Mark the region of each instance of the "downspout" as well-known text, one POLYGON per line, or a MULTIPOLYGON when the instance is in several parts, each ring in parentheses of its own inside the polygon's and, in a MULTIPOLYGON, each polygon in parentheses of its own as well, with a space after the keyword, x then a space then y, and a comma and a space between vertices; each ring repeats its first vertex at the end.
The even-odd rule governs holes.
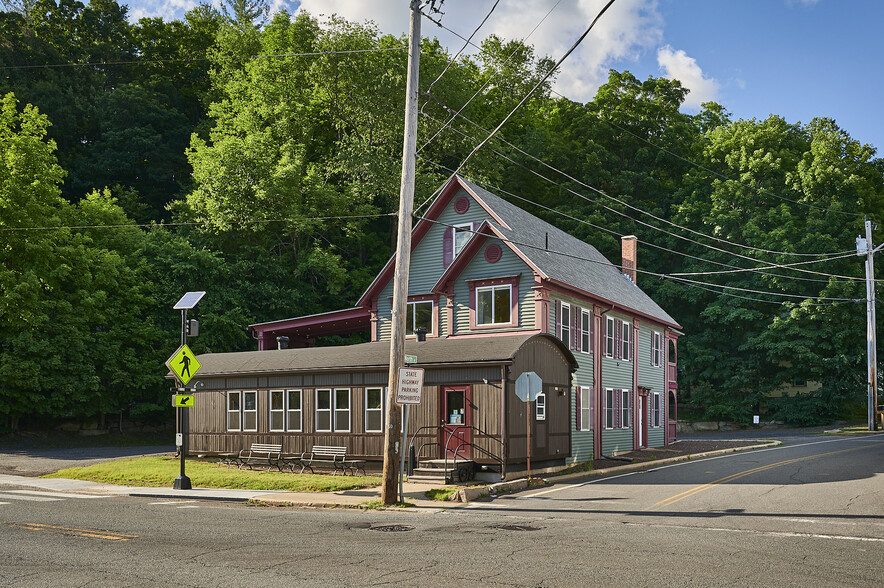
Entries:
POLYGON ((502 363, 501 368, 501 437, 503 452, 501 466, 501 481, 506 480, 506 466, 508 458, 507 428, 506 426, 508 410, 506 389, 507 377, 506 372, 507 366, 502 363))

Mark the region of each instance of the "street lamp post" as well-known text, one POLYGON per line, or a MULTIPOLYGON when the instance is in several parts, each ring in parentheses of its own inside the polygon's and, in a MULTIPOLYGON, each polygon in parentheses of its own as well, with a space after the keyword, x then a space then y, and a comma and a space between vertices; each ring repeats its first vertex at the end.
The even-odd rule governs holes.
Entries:
MULTIPOLYGON (((178 406, 176 410, 176 444, 179 448, 180 456, 180 475, 174 480, 173 489, 192 489, 191 480, 185 475, 185 455, 188 448, 187 438, 188 420, 188 414, 185 408, 178 406)), ((181 310, 181 345, 183 349, 186 345, 186 340, 188 333, 187 311, 193 309, 205 294, 204 290, 199 292, 187 292, 176 304, 172 309, 181 310)), ((184 383, 184 391, 186 391, 186 383, 184 383)))

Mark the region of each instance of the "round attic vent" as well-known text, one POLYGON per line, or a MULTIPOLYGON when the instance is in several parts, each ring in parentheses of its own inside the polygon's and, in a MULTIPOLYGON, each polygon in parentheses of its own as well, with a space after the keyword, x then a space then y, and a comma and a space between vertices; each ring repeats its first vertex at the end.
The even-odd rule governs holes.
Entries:
POLYGON ((485 253, 484 253, 486 261, 490 263, 494 263, 498 261, 502 256, 502 252, 500 246, 496 244, 492 244, 485 248, 485 253))
POLYGON ((469 199, 463 196, 457 199, 454 204, 454 210, 459 214, 463 214, 467 212, 470 206, 469 199))

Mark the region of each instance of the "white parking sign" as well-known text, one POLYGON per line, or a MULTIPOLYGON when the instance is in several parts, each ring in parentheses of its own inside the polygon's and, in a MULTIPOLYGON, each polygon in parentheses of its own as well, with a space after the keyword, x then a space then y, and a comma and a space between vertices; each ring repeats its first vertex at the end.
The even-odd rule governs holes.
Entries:
POLYGON ((396 403, 401 404, 420 404, 424 375, 424 370, 421 368, 400 368, 396 396, 396 403))

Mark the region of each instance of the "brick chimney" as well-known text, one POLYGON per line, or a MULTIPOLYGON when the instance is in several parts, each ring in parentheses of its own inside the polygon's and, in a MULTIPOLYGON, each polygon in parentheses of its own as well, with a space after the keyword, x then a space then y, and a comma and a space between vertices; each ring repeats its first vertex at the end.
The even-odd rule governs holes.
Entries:
POLYGON ((637 285, 637 237, 633 235, 622 236, 621 243, 622 272, 630 278, 637 285))

